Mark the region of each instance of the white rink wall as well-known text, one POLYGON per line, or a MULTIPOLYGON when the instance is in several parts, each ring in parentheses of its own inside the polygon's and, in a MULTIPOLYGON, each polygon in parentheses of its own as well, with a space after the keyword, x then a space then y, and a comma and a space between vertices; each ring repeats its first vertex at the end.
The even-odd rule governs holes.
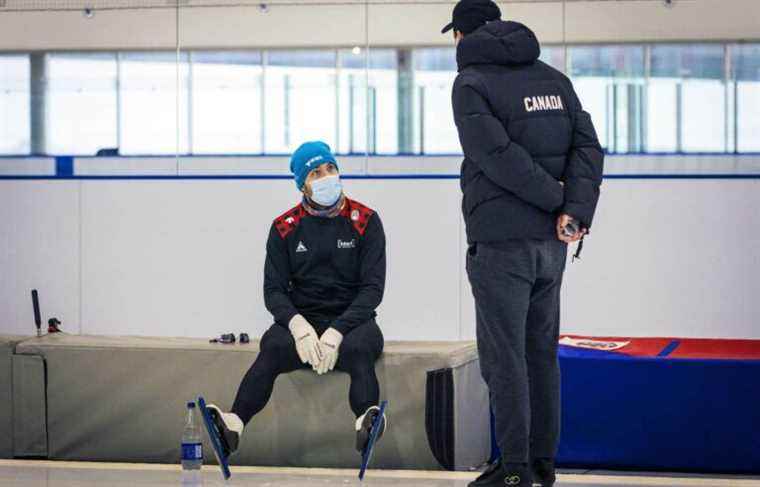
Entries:
MULTIPOLYGON (((36 287, 40 293, 43 319, 58 316, 67 332, 88 334, 210 337, 225 332, 261 334, 272 322, 263 302, 262 279, 265 244, 270 221, 299 200, 292 181, 285 179, 231 179, 2 179, 0 188, 0 333, 33 333, 34 327, 29 291, 36 287)), ((562 332, 592 335, 760 338, 760 217, 760 178, 654 179, 605 179, 596 222, 579 262, 568 264, 563 294, 562 332)), ((380 211, 388 237, 388 275, 386 295, 378 316, 387 339, 426 340, 474 339, 474 308, 464 268, 465 242, 456 172, 459 158, 395 158, 370 160, 343 157, 342 168, 345 174, 376 174, 373 178, 348 179, 345 184, 349 195, 380 211)), ((137 159, 128 160, 76 159, 74 175, 177 174, 175 159, 137 159)), ((210 159, 192 158, 179 161, 181 174, 284 174, 285 161, 280 158, 257 159, 255 172, 246 158, 227 158, 213 167, 210 159)), ((723 172, 713 157, 665 157, 668 163, 697 174, 721 172, 759 173, 759 157, 743 157, 723 172)), ((55 164, 44 159, 17 161, 2 158, 0 174, 54 174, 55 164)), ((619 174, 663 166, 655 158, 609 157, 607 171, 619 174)))

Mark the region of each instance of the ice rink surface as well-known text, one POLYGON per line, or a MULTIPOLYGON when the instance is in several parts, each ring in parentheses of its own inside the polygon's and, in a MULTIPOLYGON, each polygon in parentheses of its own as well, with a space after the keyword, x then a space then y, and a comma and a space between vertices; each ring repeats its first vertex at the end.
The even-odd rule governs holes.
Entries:
MULTIPOLYGON (((206 466, 196 475, 185 476, 178 465, 98 463, 78 462, 61 462, 26 460, 0 460, 0 486, 29 487, 86 487, 90 486, 109 487, 228 486, 285 487, 361 486, 427 487, 464 487, 475 477, 476 473, 428 471, 370 471, 362 483, 357 478, 357 472, 352 470, 276 468, 260 467, 232 467, 233 477, 227 482, 223 481, 217 467, 213 465, 206 466)), ((760 486, 760 478, 736 476, 694 476, 679 474, 644 474, 605 472, 570 472, 559 475, 556 487, 575 486, 595 487, 608 486, 619 486, 624 487, 647 486, 688 487, 694 486, 715 487, 739 487, 760 486)))

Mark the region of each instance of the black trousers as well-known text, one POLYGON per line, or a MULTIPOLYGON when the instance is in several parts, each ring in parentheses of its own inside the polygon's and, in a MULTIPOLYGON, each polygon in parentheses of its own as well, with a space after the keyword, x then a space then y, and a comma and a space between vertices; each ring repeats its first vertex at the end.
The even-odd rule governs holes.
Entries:
MULTIPOLYGON (((289 330, 281 325, 273 324, 261 338, 259 355, 245 375, 240 385, 231 411, 238 415, 246 425, 251 418, 265 407, 271 396, 276 378, 279 374, 312 367, 307 363, 302 363, 297 353, 294 340, 289 330)), ((375 363, 382 352, 384 344, 383 334, 374 319, 354 328, 345 335, 339 349, 339 354, 335 369, 350 374, 351 383, 349 393, 349 399, 352 411, 359 418, 369 407, 379 404, 379 386, 375 371, 375 363)), ((329 325, 325 324, 314 324, 317 333, 321 335, 329 325)))
POLYGON ((560 310, 560 292, 568 245, 558 240, 510 240, 493 245, 475 244, 468 251, 467 270, 476 304, 476 333, 482 375, 489 388, 490 399, 495 418, 496 438, 504 461, 510 463, 526 463, 532 458, 555 458, 557 449, 560 427, 560 374, 557 354, 560 310))

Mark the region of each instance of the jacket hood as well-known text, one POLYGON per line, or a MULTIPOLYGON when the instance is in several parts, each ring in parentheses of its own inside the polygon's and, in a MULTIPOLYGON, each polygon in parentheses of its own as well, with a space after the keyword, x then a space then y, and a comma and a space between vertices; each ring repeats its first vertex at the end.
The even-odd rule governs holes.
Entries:
POLYGON ((530 64, 536 61, 540 54, 540 47, 534 33, 526 26, 520 23, 512 21, 493 21, 479 28, 462 39, 457 46, 457 64, 460 71, 470 65, 481 64, 511 65, 530 64))

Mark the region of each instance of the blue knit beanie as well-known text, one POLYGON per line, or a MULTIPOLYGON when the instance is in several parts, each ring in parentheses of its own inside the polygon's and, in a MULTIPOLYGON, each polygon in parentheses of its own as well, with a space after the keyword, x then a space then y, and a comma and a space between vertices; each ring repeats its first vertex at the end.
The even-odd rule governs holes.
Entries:
POLYGON ((290 169, 294 176, 296 184, 300 191, 303 187, 308 175, 312 170, 325 163, 331 163, 338 167, 337 162, 329 147, 326 143, 319 141, 312 141, 303 144, 292 154, 290 164, 290 169))

